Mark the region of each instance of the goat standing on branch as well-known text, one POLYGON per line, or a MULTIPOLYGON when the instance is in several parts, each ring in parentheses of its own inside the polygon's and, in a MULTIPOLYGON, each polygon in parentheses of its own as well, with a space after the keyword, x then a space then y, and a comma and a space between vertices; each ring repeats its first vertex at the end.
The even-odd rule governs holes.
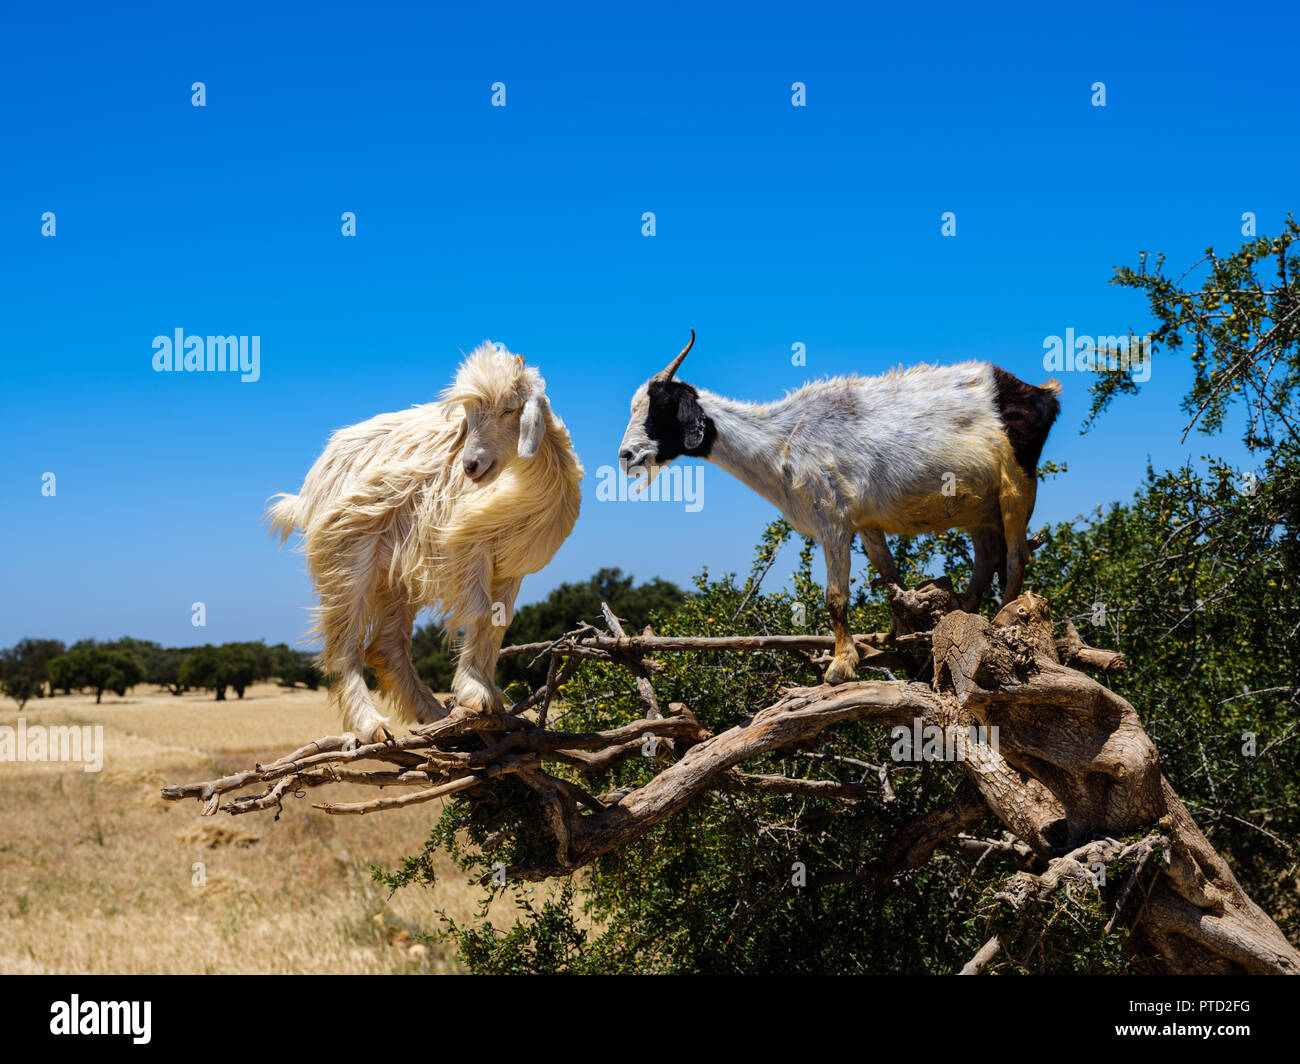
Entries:
POLYGON ((285 540, 298 527, 320 603, 313 633, 324 639, 319 665, 335 677, 330 689, 347 727, 366 743, 388 737, 390 721, 379 713, 366 688, 362 668, 370 663, 402 720, 423 723, 444 717, 447 711, 416 673, 410 654, 413 620, 420 607, 432 607, 449 632, 463 631, 453 688, 456 703, 485 712, 500 712, 504 699, 493 681, 498 654, 522 577, 544 568, 570 533, 578 516, 583 472, 563 423, 551 412, 541 375, 520 357, 487 342, 472 351, 439 401, 380 416, 334 433, 297 495, 281 495, 268 511, 272 531, 285 540))
POLYGON ((972 361, 945 367, 919 366, 874 377, 840 377, 811 383, 770 404, 733 401, 673 378, 696 338, 692 338, 675 360, 636 391, 619 457, 626 470, 645 469, 647 486, 663 465, 682 455, 706 459, 724 468, 775 505, 795 530, 820 542, 827 561, 826 598, 837 646, 824 680, 834 685, 854 678, 858 656, 849 629, 847 612, 853 535, 860 534, 869 560, 884 579, 896 584, 901 580, 884 536, 967 529, 974 545, 974 571, 962 607, 974 611, 997 570, 1006 603, 1021 594, 1028 551, 1027 528, 1036 498, 1038 459, 1059 409, 1059 383, 1031 386, 989 363, 972 361))

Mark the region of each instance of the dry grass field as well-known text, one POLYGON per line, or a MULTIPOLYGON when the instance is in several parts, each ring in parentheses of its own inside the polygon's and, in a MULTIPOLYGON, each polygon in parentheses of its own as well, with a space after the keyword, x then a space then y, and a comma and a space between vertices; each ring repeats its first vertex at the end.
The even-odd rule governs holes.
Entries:
MULTIPOLYGON (((465 919, 474 911, 480 892, 449 861, 436 890, 408 888, 391 897, 368 877, 370 862, 394 868, 401 857, 418 851, 441 808, 440 802, 375 815, 332 817, 311 808, 309 799, 288 799, 278 822, 270 813, 200 818, 198 802, 163 802, 158 793, 164 784, 206 779, 277 757, 314 738, 340 731, 324 693, 259 684, 242 699, 216 702, 209 692, 176 697, 142 686, 121 699, 108 693, 97 707, 91 694, 32 700, 20 714, 12 700, 0 707, 0 723, 104 725, 103 771, 89 774, 78 764, 0 763, 0 973, 397 973, 454 971, 452 948, 412 942, 410 932, 438 928, 437 909, 465 919), (195 885, 195 863, 204 865, 204 884, 195 885)), ((509 919, 509 902, 501 901, 494 912, 509 919)))

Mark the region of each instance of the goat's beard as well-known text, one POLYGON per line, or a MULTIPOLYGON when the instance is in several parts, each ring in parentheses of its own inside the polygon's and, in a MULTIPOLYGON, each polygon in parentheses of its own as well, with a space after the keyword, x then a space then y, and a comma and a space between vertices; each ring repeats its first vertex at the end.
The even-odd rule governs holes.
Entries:
POLYGON ((651 461, 646 461, 639 465, 628 467, 627 474, 630 478, 635 478, 630 490, 640 493, 647 491, 665 465, 651 461))

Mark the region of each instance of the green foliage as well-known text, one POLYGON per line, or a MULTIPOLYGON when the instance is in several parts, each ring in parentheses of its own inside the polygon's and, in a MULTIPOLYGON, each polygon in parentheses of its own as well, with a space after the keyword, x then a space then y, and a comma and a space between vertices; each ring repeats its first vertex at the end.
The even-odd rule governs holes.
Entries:
POLYGON ((543 896, 539 907, 533 890, 519 891, 515 897, 520 918, 502 934, 486 919, 462 929, 443 914, 445 929, 439 939, 451 938, 457 942, 461 959, 469 970, 481 974, 504 975, 539 974, 599 974, 604 970, 588 946, 588 934, 580 925, 575 906, 576 886, 572 880, 564 880, 551 895, 543 896))
MULTIPOLYGON (((1144 251, 1137 268, 1120 267, 1111 283, 1145 293, 1157 327, 1151 336, 1153 356, 1163 348, 1171 354, 1187 346, 1195 380, 1182 405, 1200 431, 1209 434, 1222 429, 1228 408, 1241 403, 1247 418, 1245 440, 1252 449, 1273 447, 1279 431, 1295 439, 1300 376, 1300 224, 1289 214, 1278 237, 1247 240, 1238 251, 1223 257, 1208 247, 1203 258, 1175 279, 1165 274, 1163 254, 1150 264, 1144 251), (1190 279, 1202 266, 1205 270, 1198 286, 1190 279)), ((1093 389, 1092 422, 1119 393, 1138 394, 1140 368, 1118 366, 1103 371, 1093 389)))
POLYGON ((437 624, 430 623, 416 629, 413 635, 411 650, 412 661, 421 679, 434 691, 450 691, 455 668, 454 654, 445 630, 437 624))
POLYGON ((101 697, 105 689, 119 694, 142 681, 168 689, 176 696, 193 687, 213 690, 220 701, 229 687, 241 698, 250 684, 277 676, 285 687, 301 683, 315 691, 324 680, 311 654, 280 644, 270 648, 263 641, 247 641, 191 648, 162 647, 158 642, 124 637, 111 641, 80 640, 65 652, 64 644, 56 640, 24 640, 11 649, 0 651, 0 691, 22 702, 43 695, 43 685, 66 692, 91 688, 101 697))
POLYGON ((318 690, 323 681, 323 675, 315 662, 314 654, 293 648, 281 643, 270 648, 273 662, 272 675, 276 676, 282 686, 293 687, 300 683, 310 690, 318 690))
MULTIPOLYGON (((225 675, 238 698, 243 698, 247 687, 252 683, 259 674, 259 665, 252 651, 245 645, 235 645, 220 647, 220 653, 224 659, 225 675)), ((262 674, 269 674, 269 666, 262 674)))
MULTIPOLYGON (((1094 888, 1058 889, 1043 906, 1030 906, 1028 911, 1017 911, 1006 899, 1001 879, 988 880, 981 887, 978 909, 989 934, 998 936, 1002 949, 985 970, 987 974, 1124 974, 1132 970, 1133 957, 1124 952, 1130 933, 1121 923, 1108 931, 1108 920, 1120 902, 1140 899, 1156 874, 1156 863, 1151 861, 1138 877, 1137 858, 1130 856, 1108 863, 1100 884, 1094 871, 1094 888), (1132 878, 1134 883, 1127 900, 1124 893, 1132 878)), ((1134 837, 1121 842, 1137 842, 1134 837)))
POLYGON ((145 682, 170 689, 178 695, 186 688, 179 681, 179 668, 188 651, 177 648, 165 648, 156 642, 125 637, 113 641, 95 644, 91 641, 83 641, 83 645, 97 645, 106 649, 119 650, 133 654, 145 669, 145 682))
POLYGON ((221 656, 218 647, 209 644, 192 649, 187 655, 180 666, 179 675, 180 681, 188 687, 196 687, 214 690, 216 700, 224 700, 229 681, 225 675, 221 656))
POLYGON ((1212 843, 1223 853, 1257 902, 1272 914, 1296 908, 1295 839, 1300 828, 1300 745, 1294 741, 1300 722, 1300 666, 1295 639, 1300 630, 1300 566, 1294 472, 1259 480, 1252 494, 1243 493, 1241 473, 1211 459, 1200 474, 1190 467, 1159 474, 1149 470, 1147 483, 1129 506, 1114 505, 1083 523, 1056 526, 1049 547, 1038 552, 1031 570, 1034 586, 1050 596, 1057 619, 1073 618, 1086 642, 1123 651, 1131 665, 1106 683, 1136 706, 1161 755, 1163 767, 1212 843))
POLYGON ((39 684, 29 673, 18 671, 0 676, 0 693, 15 700, 20 711, 31 698, 37 697, 40 690, 39 684))
MULTIPOLYGON (((1225 257, 1208 248, 1203 259, 1174 279, 1164 274, 1164 259, 1118 270, 1114 283, 1145 292, 1156 323, 1154 350, 1187 351, 1196 377, 1183 403, 1191 427, 1209 436, 1226 426, 1229 410, 1240 408, 1242 440, 1260 465, 1238 470, 1211 456, 1179 470, 1149 474, 1132 505, 1098 510, 1087 524, 1056 528, 1052 548, 1035 561, 1034 578, 1052 588, 1057 615, 1079 615, 1085 640, 1125 651, 1133 665, 1112 686, 1136 705, 1160 751, 1165 769, 1209 836, 1266 911, 1284 914, 1295 911, 1300 765, 1300 666, 1295 645, 1300 629, 1300 248, 1300 225, 1289 215, 1278 237, 1251 239, 1225 257)), ((1138 392, 1138 385, 1110 373, 1094 386, 1094 418, 1120 391, 1138 392)))
POLYGON ((207 645, 193 649, 186 656, 179 669, 179 681, 187 686, 213 690, 216 700, 224 700, 227 687, 232 688, 239 699, 243 697, 248 686, 255 681, 271 676, 275 668, 275 657, 271 650, 262 643, 229 643, 221 646, 207 645))
POLYGON ((187 687, 180 679, 180 670, 185 658, 190 651, 186 648, 160 648, 145 660, 148 682, 169 690, 174 695, 180 695, 186 691, 187 687))
POLYGON ((11 648, 0 651, 0 692, 18 702, 20 710, 33 697, 43 697, 48 679, 48 666, 50 661, 65 653, 65 646, 60 640, 46 639, 24 639, 11 648))
MULTIPOLYGON (((518 608, 505 635, 504 645, 525 644, 554 639, 583 621, 603 626, 601 603, 606 601, 617 616, 625 621, 627 630, 639 632, 655 613, 669 610, 683 600, 685 593, 670 582, 657 578, 634 587, 634 577, 616 568, 603 568, 586 581, 559 585, 544 600, 518 608)), ((455 668, 454 656, 442 628, 431 623, 416 630, 412 644, 412 659, 421 678, 436 691, 449 691, 455 668)), ((524 694, 545 682, 547 664, 545 660, 531 666, 527 657, 502 658, 498 668, 498 681, 507 691, 512 683, 520 684, 524 694)))
POLYGON ((133 652, 101 645, 81 643, 67 653, 51 659, 48 664, 48 674, 51 687, 65 691, 91 689, 96 692, 96 703, 100 702, 106 689, 122 697, 129 688, 145 681, 145 669, 133 652))

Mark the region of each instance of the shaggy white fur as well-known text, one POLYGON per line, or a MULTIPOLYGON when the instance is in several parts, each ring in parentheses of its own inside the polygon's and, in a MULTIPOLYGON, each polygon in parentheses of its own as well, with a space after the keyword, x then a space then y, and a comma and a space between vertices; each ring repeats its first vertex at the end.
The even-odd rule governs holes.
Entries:
POLYGON ((402 721, 428 722, 448 712, 417 675, 409 654, 415 612, 429 606, 449 632, 462 632, 453 692, 457 704, 485 711, 501 711, 504 700, 494 681, 497 656, 522 578, 545 567, 571 531, 579 513, 582 470, 563 422, 551 412, 540 374, 520 357, 486 342, 469 354, 439 401, 381 415, 334 433, 297 495, 280 495, 268 511, 272 531, 284 541, 296 528, 303 531, 303 547, 319 599, 313 634, 324 639, 319 665, 335 677, 330 689, 346 726, 365 742, 391 734, 389 720, 379 713, 364 683, 363 665, 370 662, 402 721))

